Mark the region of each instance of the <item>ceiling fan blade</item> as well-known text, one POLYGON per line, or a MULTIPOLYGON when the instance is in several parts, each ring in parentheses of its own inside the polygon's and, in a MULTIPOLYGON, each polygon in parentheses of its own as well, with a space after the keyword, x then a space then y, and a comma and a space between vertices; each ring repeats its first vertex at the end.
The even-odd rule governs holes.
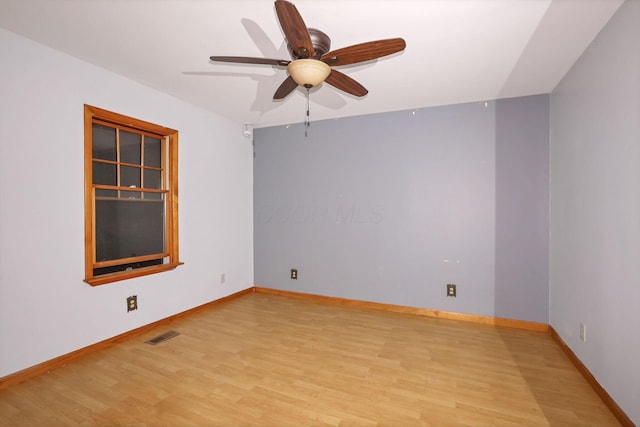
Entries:
POLYGON ((330 75, 326 78, 325 82, 343 91, 358 97, 362 97, 368 93, 368 90, 359 83, 350 77, 336 70, 332 70, 330 75))
POLYGON ((295 90, 298 85, 291 76, 288 76, 279 87, 276 91, 273 98, 276 99, 282 99, 288 95, 294 90, 295 90))
POLYGON ((339 66, 352 64, 372 60, 404 50, 406 46, 406 42, 401 38, 389 39, 367 42, 351 46, 328 52, 321 56, 321 60, 332 66, 339 66))
POLYGON ((283 66, 287 66, 290 61, 286 60, 273 59, 265 58, 247 57, 237 56, 210 56, 210 61, 225 62, 237 63, 254 64, 261 64, 283 66))
POLYGON ((295 5, 285 0, 276 0, 275 5, 277 16, 288 43, 297 60, 298 58, 309 58, 313 57, 313 46, 309 32, 304 22, 295 5))

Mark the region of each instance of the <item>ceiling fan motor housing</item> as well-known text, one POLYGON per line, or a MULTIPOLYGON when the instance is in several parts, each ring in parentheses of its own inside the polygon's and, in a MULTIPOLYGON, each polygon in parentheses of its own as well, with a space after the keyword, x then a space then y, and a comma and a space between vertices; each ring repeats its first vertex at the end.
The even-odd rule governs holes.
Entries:
MULTIPOLYGON (((312 59, 319 59, 322 55, 326 53, 330 50, 331 42, 330 37, 325 33, 317 29, 312 28, 308 28, 309 36, 310 36, 314 52, 312 59)), ((291 54, 292 58, 301 59, 302 57, 292 46, 288 44, 288 48, 291 54)))

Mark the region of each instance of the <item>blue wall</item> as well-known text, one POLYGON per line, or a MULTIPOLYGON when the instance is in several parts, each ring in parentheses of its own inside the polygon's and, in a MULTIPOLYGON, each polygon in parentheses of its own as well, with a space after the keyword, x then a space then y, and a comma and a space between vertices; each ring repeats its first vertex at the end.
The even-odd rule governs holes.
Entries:
POLYGON ((548 95, 472 103, 313 122, 306 138, 303 124, 256 129, 254 171, 254 234, 255 284, 259 286, 354 299, 548 323, 548 95), (447 298, 445 284, 458 284, 458 298, 447 298), (289 269, 298 268, 299 280, 289 280, 289 269))
POLYGON ((640 1, 627 1, 618 10, 594 41, 551 94, 551 204, 550 323, 605 389, 636 424, 640 425, 640 337, 640 188, 640 1), (586 342, 580 339, 580 324, 586 325, 586 342))

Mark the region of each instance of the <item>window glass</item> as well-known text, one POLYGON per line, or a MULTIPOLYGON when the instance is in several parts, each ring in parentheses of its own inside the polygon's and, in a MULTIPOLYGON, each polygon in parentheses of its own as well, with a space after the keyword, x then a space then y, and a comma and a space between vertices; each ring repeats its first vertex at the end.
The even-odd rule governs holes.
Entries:
POLYGON ((142 135, 120 130, 120 161, 123 163, 135 164, 137 165, 141 164, 141 143, 142 135))
POLYGON ((120 167, 121 178, 121 182, 120 186, 125 187, 130 187, 141 188, 141 169, 137 167, 125 166, 120 167))
POLYGON ((144 173, 144 188, 155 189, 161 189, 162 179, 162 175, 160 170, 145 169, 143 175, 144 173))
POLYGON ((117 160, 116 139, 116 129, 98 124, 93 123, 92 128, 93 138, 92 153, 92 158, 97 159, 116 161, 117 160))
POLYGON ((161 140, 145 136, 144 141, 144 166, 151 167, 160 168, 162 167, 161 156, 162 145, 161 140))
POLYGON ((113 164, 99 162, 93 161, 93 183, 101 185, 108 185, 117 186, 117 165, 113 164))
POLYGON ((104 197, 117 198, 118 196, 118 191, 114 190, 96 189, 95 192, 96 198, 106 198, 104 197))
POLYGON ((143 256, 155 254, 161 254, 165 252, 164 218, 164 203, 160 202, 145 202, 140 200, 139 194, 134 195, 134 199, 127 199, 131 194, 124 195, 126 200, 114 199, 96 200, 96 261, 98 262, 143 256))

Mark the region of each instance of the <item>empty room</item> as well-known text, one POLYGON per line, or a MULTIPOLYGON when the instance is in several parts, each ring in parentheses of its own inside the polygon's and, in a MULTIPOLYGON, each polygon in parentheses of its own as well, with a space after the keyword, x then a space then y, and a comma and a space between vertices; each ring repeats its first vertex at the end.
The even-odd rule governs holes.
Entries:
POLYGON ((155 426, 640 426, 640 15, 639 0, 356 0, 330 1, 308 0, 0 0, 0 422, 0 426, 144 425, 155 426))

